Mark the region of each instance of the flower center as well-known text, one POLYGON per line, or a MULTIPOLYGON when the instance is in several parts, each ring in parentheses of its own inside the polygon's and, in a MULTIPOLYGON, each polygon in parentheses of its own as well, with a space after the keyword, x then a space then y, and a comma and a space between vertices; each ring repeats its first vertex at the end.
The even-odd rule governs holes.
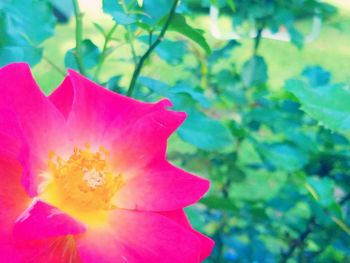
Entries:
POLYGON ((73 152, 70 157, 65 160, 53 153, 50 156, 48 164, 51 179, 47 183, 42 195, 44 199, 72 216, 88 223, 95 220, 100 215, 114 208, 111 200, 123 184, 123 179, 121 175, 113 173, 108 161, 108 151, 102 147, 97 151, 92 151, 88 146, 82 149, 74 148, 73 152))

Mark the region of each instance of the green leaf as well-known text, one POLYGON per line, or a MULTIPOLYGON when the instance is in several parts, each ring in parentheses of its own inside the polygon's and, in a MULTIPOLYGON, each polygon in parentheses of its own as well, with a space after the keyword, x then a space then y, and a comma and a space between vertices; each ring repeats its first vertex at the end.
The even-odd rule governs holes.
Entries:
POLYGON ((286 90, 294 94, 300 102, 304 111, 327 127, 335 131, 345 132, 350 130, 350 92, 347 86, 341 84, 335 85, 329 85, 316 88, 311 88, 305 81, 294 79, 292 79, 287 81, 285 86, 286 90))
POLYGON ((148 77, 140 77, 139 80, 140 83, 148 88, 153 91, 164 97, 172 98, 172 94, 170 90, 171 90, 169 86, 163 82, 158 80, 153 79, 148 77))
POLYGON ((208 208, 213 209, 226 210, 230 211, 237 212, 237 208, 235 207, 234 202, 229 199, 224 198, 219 196, 215 196, 214 195, 210 196, 207 196, 201 199, 200 202, 201 203, 207 206, 208 208))
POLYGON ((177 41, 163 40, 158 46, 155 51, 160 57, 168 62, 168 63, 173 64, 177 64, 182 61, 182 59, 187 50, 186 44, 182 41, 177 41))
MULTIPOLYGON (((155 51, 158 56, 170 64, 173 65, 179 64, 183 59, 184 55, 188 52, 187 46, 185 41, 173 41, 165 39, 156 47, 155 51)), ((136 38, 140 41, 146 44, 147 46, 149 43, 149 36, 147 35, 143 35, 136 38)), ((156 37, 158 36, 153 36, 153 41, 156 37)))
POLYGON ((65 20, 64 21, 68 20, 69 18, 73 13, 73 4, 71 0, 50 0, 51 4, 58 10, 59 10, 60 13, 65 16, 65 20))
MULTIPOLYGON (((122 4, 121 1, 111 0, 103 0, 103 11, 108 14, 110 14, 115 21, 119 24, 123 25, 127 25, 135 23, 137 21, 136 16, 135 14, 130 14, 126 13, 122 4)), ((129 6, 132 1, 128 0, 126 0, 125 3, 126 6, 129 6)), ((135 2, 132 6, 132 7, 137 6, 135 2)))
POLYGON ((279 169, 286 170, 284 171, 291 172, 296 171, 300 169, 308 162, 308 155, 297 148, 291 145, 278 143, 274 144, 266 144, 254 143, 257 150, 268 163, 279 169))
MULTIPOLYGON (((7 21, 5 22, 7 30, 4 32, 10 34, 10 38, 23 36, 24 35, 35 45, 39 44, 49 37, 53 35, 54 31, 54 26, 56 21, 53 15, 52 16, 52 11, 48 1, 22 0, 14 0, 9 2, 4 6, 0 12, 5 15, 1 18, 7 21)), ((6 42, 6 39, 2 40, 6 42)))
POLYGON ((130 0, 124 0, 124 5, 122 1, 110 0, 103 0, 103 11, 106 13, 111 15, 116 22, 123 25, 127 25, 142 21, 146 25, 153 27, 158 24, 161 19, 168 14, 171 8, 172 1, 157 0, 148 1, 144 1, 141 6, 138 2, 130 0))
POLYGON ((0 67, 13 62, 18 62, 20 61, 27 62, 31 65, 35 65, 36 64, 41 60, 42 54, 42 49, 40 48, 35 48, 29 45, 25 46, 26 45, 18 46, 20 45, 16 46, 15 44, 12 46, 0 47, 0 67))
POLYGON ((316 87, 326 85, 330 83, 331 75, 331 73, 323 69, 322 67, 318 66, 308 66, 303 70, 302 75, 305 77, 309 80, 309 84, 313 87, 316 87))
POLYGON ((162 18, 168 14, 170 10, 173 3, 173 1, 155 0, 150 1, 148 0, 143 2, 142 11, 145 15, 141 17, 142 21, 153 26, 157 24, 162 18))
MULTIPOLYGON (((98 63, 100 55, 100 52, 97 46, 90 40, 87 39, 82 42, 83 63, 88 70, 92 68, 98 63)), ((78 69, 78 67, 74 53, 75 52, 75 48, 74 48, 67 51, 64 61, 65 65, 67 68, 78 69)))
POLYGON ((278 192, 281 187, 285 184, 286 178, 286 174, 280 171, 273 172, 261 169, 252 169, 246 168, 244 171, 246 175, 246 179, 241 183, 236 183, 231 185, 230 193, 230 197, 234 200, 253 200, 251 201, 260 200, 268 200, 275 196, 278 192))
POLYGON ((13 62, 23 61, 33 65, 37 64, 40 60, 42 56, 42 49, 38 46, 46 39, 53 35, 54 27, 56 21, 51 11, 52 11, 48 1, 22 0, 12 0, 14 1, 4 2, 0 7, 0 65, 4 65, 13 62))
MULTIPOLYGON (((179 109, 184 106, 184 99, 181 95, 187 95, 194 101, 199 103, 202 107, 209 108, 209 102, 203 93, 195 90, 190 86, 185 83, 181 83, 176 85, 172 88, 166 84, 158 80, 146 77, 140 77, 138 81, 150 89, 163 96, 171 99, 174 104, 174 107, 179 109)), ((191 103, 190 101, 190 105, 192 105, 191 103)))
POLYGON ((207 108, 211 105, 210 104, 208 100, 204 94, 200 92, 195 90, 190 86, 185 83, 181 83, 183 84, 178 84, 171 89, 171 92, 175 94, 181 94, 181 93, 189 95, 195 101, 199 103, 202 107, 207 108))
POLYGON ((104 29, 101 25, 97 23, 93 23, 93 24, 98 31, 106 38, 107 34, 104 29))
POLYGON ((221 59, 224 60, 226 60, 232 53, 234 49, 240 46, 240 43, 235 40, 230 40, 222 47, 218 49, 216 49, 210 54, 209 58, 210 62, 214 63, 221 59))
POLYGON ((186 109, 187 118, 180 128, 178 129, 178 133, 181 139, 194 145, 201 149, 209 151, 219 150, 231 145, 233 145, 233 138, 228 128, 222 124, 218 121, 210 118, 205 115, 194 108, 186 109))
POLYGON ((179 33, 184 35, 196 43, 209 55, 211 51, 210 47, 207 42, 203 35, 202 31, 198 29, 196 29, 187 24, 186 19, 183 15, 179 14, 175 14, 168 29, 170 31, 175 31, 179 33))
POLYGON ((102 84, 108 89, 121 94, 123 93, 123 91, 120 85, 120 81, 122 77, 121 75, 111 77, 106 83, 102 84))
POLYGON ((263 57, 259 56, 254 56, 244 63, 242 70, 242 80, 245 86, 254 86, 262 84, 266 82, 268 78, 267 67, 267 66, 263 57))
MULTIPOLYGON (((138 80, 145 86, 159 94, 170 99, 174 105, 174 109, 180 111, 184 111, 187 113, 187 117, 185 121, 178 130, 178 133, 181 139, 203 150, 210 151, 222 149, 233 144, 233 138, 228 127, 224 126, 221 122, 210 118, 196 108, 196 102, 202 103, 205 98, 202 94, 183 86, 179 86, 172 89, 163 82, 149 78, 142 77, 138 80)), ((203 102, 207 104, 207 101, 203 102)))
POLYGON ((334 182, 328 178, 323 178, 321 179, 311 177, 307 179, 307 182, 309 186, 307 188, 310 193, 322 206, 327 207, 334 203, 335 203, 334 194, 334 182))
POLYGON ((230 7, 233 12, 237 11, 236 10, 236 6, 234 0, 227 0, 227 3, 229 7, 230 7))
POLYGON ((304 39, 303 35, 293 26, 289 26, 288 29, 288 33, 289 33, 291 38, 291 42, 297 47, 300 49, 303 47, 304 39))

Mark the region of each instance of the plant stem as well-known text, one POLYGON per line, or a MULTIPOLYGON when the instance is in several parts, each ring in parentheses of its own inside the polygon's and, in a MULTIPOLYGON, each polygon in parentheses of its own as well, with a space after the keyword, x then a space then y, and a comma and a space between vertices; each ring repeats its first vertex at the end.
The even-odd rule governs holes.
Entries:
POLYGON ((308 222, 306 229, 295 239, 291 242, 291 244, 289 248, 286 252, 282 254, 281 263, 286 263, 291 256, 292 256, 296 249, 304 243, 307 238, 312 232, 316 224, 316 220, 315 217, 311 217, 308 222))
POLYGON ((339 203, 340 205, 344 205, 347 201, 350 201, 350 194, 345 195, 342 199, 341 199, 339 203))
POLYGON ((214 262, 223 262, 224 254, 224 241, 221 235, 224 234, 225 229, 228 223, 228 216, 227 212, 223 211, 222 214, 222 218, 219 226, 216 233, 216 243, 217 253, 215 259, 217 260, 214 262))
MULTIPOLYGON (((316 225, 316 219, 313 215, 309 220, 306 228, 297 238, 292 241, 290 246, 288 250, 286 252, 282 253, 282 257, 280 261, 281 263, 285 263, 287 262, 289 258, 291 258, 296 249, 305 243, 305 241, 312 232, 314 229, 316 225)), ((346 201, 350 201, 350 194, 346 194, 339 202, 339 205, 345 205, 346 201)), ((317 255, 321 253, 324 249, 324 248, 315 254, 317 255)))
POLYGON ((148 42, 150 43, 148 43, 150 47, 152 44, 153 31, 150 31, 149 33, 149 37, 148 42))
POLYGON ((180 0, 174 0, 172 7, 160 33, 155 41, 147 50, 144 54, 140 59, 138 63, 135 67, 130 83, 127 93, 127 96, 132 96, 138 76, 140 75, 142 68, 145 62, 152 52, 161 42, 162 41, 165 34, 175 13, 176 8, 179 1, 180 0))
POLYGON ((43 55, 44 60, 49 64, 58 72, 63 76, 67 75, 66 74, 64 70, 63 70, 57 65, 49 58, 47 56, 43 55))
POLYGON ((74 11, 76 24, 75 31, 75 38, 76 44, 75 51, 75 55, 79 70, 81 74, 86 75, 85 68, 83 62, 82 46, 83 34, 83 22, 82 18, 83 14, 81 13, 79 5, 78 0, 72 0, 73 2, 74 11))
POLYGON ((24 36, 26 40, 27 40, 31 47, 33 47, 38 54, 41 55, 42 55, 43 59, 49 64, 63 76, 67 75, 66 74, 64 70, 62 69, 56 64, 48 57, 42 53, 40 52, 42 51, 38 50, 39 48, 39 46, 32 42, 31 39, 26 36, 24 36))
MULTIPOLYGON (((219 226, 217 230, 215 235, 217 240, 216 243, 217 253, 215 262, 223 262, 224 256, 224 242, 223 238, 224 232, 229 223, 229 215, 227 211, 223 210, 222 213, 222 218, 219 226)), ((232 177, 228 177, 226 181, 223 184, 221 191, 222 195, 225 200, 229 200, 229 191, 232 183, 232 177)), ((239 138, 233 150, 233 152, 238 153, 240 149, 243 138, 239 138)), ((237 161, 237 154, 235 158, 231 158, 231 162, 235 164, 237 161)))
POLYGON ((254 44, 253 53, 255 55, 257 55, 258 50, 261 42, 262 34, 262 33, 264 29, 264 27, 261 27, 257 30, 257 34, 254 40, 254 44))
MULTIPOLYGON (((132 55, 134 65, 138 64, 137 63, 137 57, 135 49, 133 44, 134 36, 130 25, 128 25, 126 26, 127 34, 127 41, 130 47, 132 55)), ((124 13, 129 14, 128 8, 125 2, 125 0, 123 0, 120 2, 124 13)))
POLYGON ((94 75, 94 79, 96 79, 97 80, 101 70, 106 57, 107 57, 106 51, 107 51, 108 44, 112 36, 118 25, 119 24, 115 24, 107 34, 105 38, 105 39, 101 55, 98 63, 97 68, 94 75))
POLYGON ((131 32, 131 28, 128 24, 127 29, 127 34, 128 32, 127 40, 129 44, 131 51, 134 65, 138 64, 137 63, 137 56, 133 42, 134 37, 132 31, 131 32))

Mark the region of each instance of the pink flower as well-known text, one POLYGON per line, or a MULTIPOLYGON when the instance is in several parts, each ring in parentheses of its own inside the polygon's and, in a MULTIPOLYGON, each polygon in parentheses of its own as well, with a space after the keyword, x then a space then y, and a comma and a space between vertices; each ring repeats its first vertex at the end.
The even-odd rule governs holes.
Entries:
POLYGON ((191 263, 200 262, 210 254, 214 242, 192 228, 183 212, 183 208, 198 201, 209 187, 209 182, 175 167, 166 161, 166 140, 185 119, 185 113, 166 110, 171 104, 167 99, 154 104, 140 102, 108 91, 71 70, 60 86, 48 98, 41 92, 34 80, 27 65, 20 63, 0 68, 0 262, 55 262, 117 263, 121 262, 138 263, 164 262, 169 263, 191 263))

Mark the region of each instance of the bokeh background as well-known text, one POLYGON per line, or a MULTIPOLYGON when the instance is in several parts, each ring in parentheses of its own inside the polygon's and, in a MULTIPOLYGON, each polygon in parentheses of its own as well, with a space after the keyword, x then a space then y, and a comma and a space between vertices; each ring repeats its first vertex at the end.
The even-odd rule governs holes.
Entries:
POLYGON ((132 96, 140 100, 153 102, 165 97, 172 99, 175 110, 186 111, 189 117, 169 142, 168 159, 185 169, 211 179, 211 188, 207 195, 196 205, 189 207, 186 211, 194 227, 213 238, 217 244, 208 262, 350 262, 350 140, 347 119, 350 112, 349 88, 350 78, 350 0, 177 0, 176 12, 171 11, 174 0, 79 0, 0 0, 0 66, 17 61, 27 61, 32 67, 35 78, 44 92, 49 95, 62 80, 68 67, 76 69, 112 91, 125 94, 133 87, 132 96), (140 66, 140 61, 158 39, 162 40, 140 66), (133 74, 138 65, 141 70, 135 85, 129 85, 133 74), (166 29, 164 38, 160 36, 162 29, 166 29), (81 9, 74 8, 77 3, 81 9))

